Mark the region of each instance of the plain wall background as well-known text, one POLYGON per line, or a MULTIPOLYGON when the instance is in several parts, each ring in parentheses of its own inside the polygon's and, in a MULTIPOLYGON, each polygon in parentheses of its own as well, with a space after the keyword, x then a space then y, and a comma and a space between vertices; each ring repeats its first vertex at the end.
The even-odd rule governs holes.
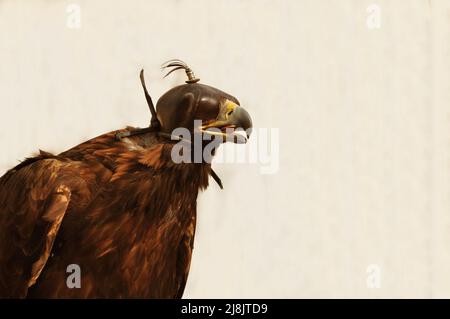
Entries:
POLYGON ((213 181, 208 190, 199 196, 198 225, 193 259, 185 297, 450 297, 450 74, 450 2, 446 0, 251 1, 247 0, 195 1, 114 1, 0 0, 0 173, 40 149, 58 153, 87 139, 126 125, 146 126, 150 119, 138 77, 139 68, 145 67, 147 84, 155 100, 168 89, 184 81, 183 72, 163 80, 159 65, 172 57, 187 61, 204 83, 215 86, 236 96, 252 115, 255 127, 280 129, 279 172, 263 176, 257 164, 223 164, 215 166, 226 187, 221 191, 213 181), (67 28, 67 8, 73 2, 81 7, 81 29, 67 28), (372 30, 367 27, 368 7, 373 2, 381 8, 381 28, 372 30), (381 287, 372 289, 367 286, 367 269, 373 263, 381 270, 381 287))

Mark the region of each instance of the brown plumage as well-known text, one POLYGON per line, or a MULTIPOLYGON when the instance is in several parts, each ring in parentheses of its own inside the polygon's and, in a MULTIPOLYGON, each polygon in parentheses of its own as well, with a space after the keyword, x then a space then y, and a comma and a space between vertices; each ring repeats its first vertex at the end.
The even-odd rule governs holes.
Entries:
MULTIPOLYGON (((164 137, 158 131, 127 129, 102 135, 58 155, 53 155, 42 151, 35 157, 26 160, 10 170, 0 180, 0 297, 57 298, 180 298, 183 293, 188 275, 194 239, 196 220, 196 201, 199 190, 207 188, 212 165, 206 161, 199 163, 174 163, 171 158, 171 151, 176 142, 164 137), (68 288, 66 281, 68 275, 67 268, 69 264, 78 264, 81 270, 81 288, 68 288), (121 139, 116 136, 127 136, 131 132, 141 132, 121 139)), ((191 100, 194 104, 184 109, 173 108, 177 118, 184 123, 190 118, 200 119, 211 127, 216 120, 219 128, 231 125, 223 122, 224 114, 220 107, 229 96, 219 90, 204 86, 209 95, 206 104, 201 101, 204 92, 198 84, 184 84, 180 88, 191 85, 195 88, 191 100), (217 92, 215 105, 211 100, 211 92, 217 92), (212 105, 217 108, 216 114, 211 116, 212 105)), ((164 101, 178 100, 176 88, 167 92, 157 110, 171 109, 172 105, 166 107, 164 101)), ((173 113, 165 111, 159 114, 162 132, 169 129, 163 123, 177 124, 172 121, 173 113)), ((239 110, 239 106, 235 104, 236 113, 242 114, 239 118, 230 116, 232 125, 238 125, 240 120, 249 121, 239 110)))
POLYGON ((0 297, 134 297, 173 298, 182 296, 189 268, 194 236, 196 215, 196 199, 199 189, 207 188, 210 165, 205 163, 176 165, 170 161, 170 150, 173 144, 155 137, 154 133, 121 141, 116 141, 114 132, 93 139, 57 156, 45 153, 26 161, 10 171, 0 179, 0 206, 2 210, 0 217, 0 297), (79 264, 82 272, 80 289, 69 289, 66 284, 66 269, 69 264, 79 264))

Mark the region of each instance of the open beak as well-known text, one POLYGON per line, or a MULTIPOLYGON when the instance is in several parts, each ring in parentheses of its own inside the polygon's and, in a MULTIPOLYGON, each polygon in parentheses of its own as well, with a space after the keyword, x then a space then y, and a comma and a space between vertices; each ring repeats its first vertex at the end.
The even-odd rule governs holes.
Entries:
POLYGON ((219 113, 216 119, 201 126, 199 129, 203 133, 222 137, 224 142, 231 142, 239 144, 244 144, 250 136, 252 128, 252 121, 248 112, 242 107, 233 102, 227 100, 221 105, 219 113))

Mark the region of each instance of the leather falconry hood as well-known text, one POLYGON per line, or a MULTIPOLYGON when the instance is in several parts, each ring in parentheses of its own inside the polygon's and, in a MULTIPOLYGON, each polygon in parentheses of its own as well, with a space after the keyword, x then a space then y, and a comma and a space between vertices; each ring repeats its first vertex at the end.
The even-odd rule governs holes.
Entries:
MULTIPOLYGON (((235 97, 216 88, 200 83, 189 66, 181 60, 175 59, 162 64, 162 69, 172 68, 164 77, 177 70, 184 70, 188 78, 185 84, 174 87, 161 96, 155 107, 146 87, 142 69, 140 73, 140 78, 149 109, 152 116, 150 126, 147 128, 117 133, 117 139, 150 132, 156 132, 160 136, 174 140, 181 139, 172 133, 176 128, 185 128, 192 132, 214 135, 214 139, 221 138, 223 142, 245 143, 250 135, 252 127, 252 121, 248 112, 243 108, 235 97), (202 124, 198 127, 194 127, 194 120, 200 120, 202 124), (244 135, 238 133, 243 130, 244 135)), ((211 174, 220 187, 223 188, 221 180, 212 169, 211 174)))

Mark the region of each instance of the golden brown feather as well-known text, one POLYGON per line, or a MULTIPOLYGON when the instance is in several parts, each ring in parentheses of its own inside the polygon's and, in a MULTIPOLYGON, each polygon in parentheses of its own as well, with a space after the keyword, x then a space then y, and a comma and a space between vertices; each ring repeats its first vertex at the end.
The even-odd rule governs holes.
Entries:
POLYGON ((114 131, 93 139, 56 156, 43 152, 39 155, 23 162, 0 178, 0 297, 63 298, 177 298, 182 296, 187 279, 193 246, 196 216, 196 199, 199 190, 207 187, 210 170, 210 164, 175 164, 170 160, 171 142, 159 138, 153 133, 116 141, 114 131), (66 269, 69 264, 78 264, 81 269, 81 288, 68 288, 66 284, 66 269))

